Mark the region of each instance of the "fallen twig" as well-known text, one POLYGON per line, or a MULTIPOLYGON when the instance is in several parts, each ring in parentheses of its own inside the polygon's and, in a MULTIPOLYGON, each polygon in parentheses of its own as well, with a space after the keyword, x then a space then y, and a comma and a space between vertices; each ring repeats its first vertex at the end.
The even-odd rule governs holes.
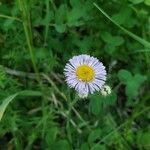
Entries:
MULTIPOLYGON (((36 74, 34 73, 30 73, 22 71, 20 71, 12 69, 5 67, 3 67, 4 71, 8 74, 15 76, 17 76, 31 79, 35 79, 36 81, 36 74)), ((57 74, 53 72, 51 72, 50 75, 51 76, 60 83, 63 83, 63 79, 62 81, 63 77, 61 74, 57 74)), ((40 73, 40 78, 42 79, 46 79, 43 77, 43 73, 40 73)))

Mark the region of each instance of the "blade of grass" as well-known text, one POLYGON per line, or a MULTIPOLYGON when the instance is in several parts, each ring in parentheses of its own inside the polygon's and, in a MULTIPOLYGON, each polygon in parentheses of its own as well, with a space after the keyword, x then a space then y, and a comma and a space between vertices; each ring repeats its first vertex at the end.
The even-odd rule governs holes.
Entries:
POLYGON ((30 21, 29 12, 27 11, 27 7, 25 2, 21 0, 18 0, 18 6, 22 14, 21 13, 23 20, 23 26, 26 39, 29 50, 32 63, 34 71, 35 71, 37 80, 41 86, 41 83, 38 69, 36 65, 36 60, 33 48, 33 42, 31 30, 31 25, 30 21))
POLYGON ((12 95, 11 95, 3 100, 2 104, 0 106, 0 122, 2 118, 7 106, 8 106, 8 105, 18 94, 17 93, 12 95))
POLYGON ((17 21, 22 22, 22 20, 16 17, 9 16, 1 14, 0 13, 0 18, 10 19, 13 20, 17 21))
POLYGON ((0 106, 0 122, 6 109, 10 102, 18 96, 42 96, 41 92, 37 91, 34 91, 27 90, 19 92, 18 92, 14 94, 9 96, 3 100, 2 99, 2 104, 0 106))
MULTIPOLYGON (((47 40, 49 29, 49 24, 48 22, 45 26, 45 32, 44 41, 44 45, 45 45, 47 40)), ((49 2, 49 0, 46 0, 46 16, 50 16, 49 2)))
POLYGON ((50 83, 58 94, 66 101, 67 101, 67 97, 63 94, 65 93, 62 93, 56 85, 51 79, 50 77, 43 73, 41 75, 50 83))
POLYGON ((144 49, 140 50, 137 50, 131 53, 140 53, 145 52, 143 53, 148 52, 150 52, 150 49, 144 49))
POLYGON ((94 6, 108 19, 114 24, 122 30, 131 37, 135 40, 137 41, 147 48, 150 48, 150 42, 149 42, 144 39, 143 39, 140 37, 134 34, 123 27, 121 26, 115 21, 102 9, 95 3, 93 3, 94 6))

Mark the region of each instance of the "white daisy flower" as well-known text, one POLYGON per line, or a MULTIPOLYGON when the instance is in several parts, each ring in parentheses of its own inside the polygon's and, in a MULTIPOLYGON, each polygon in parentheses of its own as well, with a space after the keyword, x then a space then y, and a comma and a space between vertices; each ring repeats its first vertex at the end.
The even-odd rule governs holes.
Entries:
POLYGON ((87 97, 89 93, 93 94, 96 91, 100 91, 104 84, 105 84, 106 78, 106 72, 105 67, 97 58, 91 57, 93 56, 83 54, 83 55, 74 56, 74 57, 69 60, 65 67, 64 72, 66 79, 66 81, 69 86, 70 87, 75 89, 78 93, 80 97, 87 97))

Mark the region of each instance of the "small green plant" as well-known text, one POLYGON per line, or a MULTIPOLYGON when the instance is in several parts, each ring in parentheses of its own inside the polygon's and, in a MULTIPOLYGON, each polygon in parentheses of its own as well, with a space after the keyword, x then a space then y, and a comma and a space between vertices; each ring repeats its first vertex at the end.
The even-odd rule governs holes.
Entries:
MULTIPOLYGON (((150 150, 149 139, 149 104, 150 94, 149 90, 150 80, 150 33, 149 35, 150 27, 149 16, 150 0, 111 0, 107 1, 99 0, 63 0, 59 1, 49 0, 1 0, 0 3, 0 149, 30 150, 34 149, 59 150, 119 150, 129 150, 133 149, 146 150, 150 150), (64 69, 66 63, 74 56, 78 56, 82 54, 95 58, 103 62, 101 74, 95 76, 95 72, 97 68, 93 70, 87 66, 80 65, 80 68, 73 68, 80 80, 76 80, 75 86, 70 80, 75 90, 69 88, 65 82, 64 69), (81 80, 88 82, 87 86, 90 92, 84 93, 83 83, 79 86, 76 85, 81 80), (104 82, 96 82, 89 89, 90 80, 94 79, 97 81, 97 77, 104 82), (83 75, 84 70, 89 71, 89 76, 83 75), (105 85, 106 77, 109 85, 105 85), (103 66, 107 66, 104 70, 103 66)), ((75 64, 79 63, 75 60, 75 64)), ((69 74, 70 79, 72 76, 69 74)))

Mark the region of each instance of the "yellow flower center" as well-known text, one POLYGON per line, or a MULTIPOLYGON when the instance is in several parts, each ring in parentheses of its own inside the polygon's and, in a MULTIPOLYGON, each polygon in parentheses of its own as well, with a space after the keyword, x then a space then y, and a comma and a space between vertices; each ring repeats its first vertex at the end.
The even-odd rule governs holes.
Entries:
POLYGON ((83 65, 79 66, 76 70, 76 74, 78 78, 79 79, 86 82, 92 81, 95 76, 95 72, 92 67, 91 67, 87 65, 83 65))

